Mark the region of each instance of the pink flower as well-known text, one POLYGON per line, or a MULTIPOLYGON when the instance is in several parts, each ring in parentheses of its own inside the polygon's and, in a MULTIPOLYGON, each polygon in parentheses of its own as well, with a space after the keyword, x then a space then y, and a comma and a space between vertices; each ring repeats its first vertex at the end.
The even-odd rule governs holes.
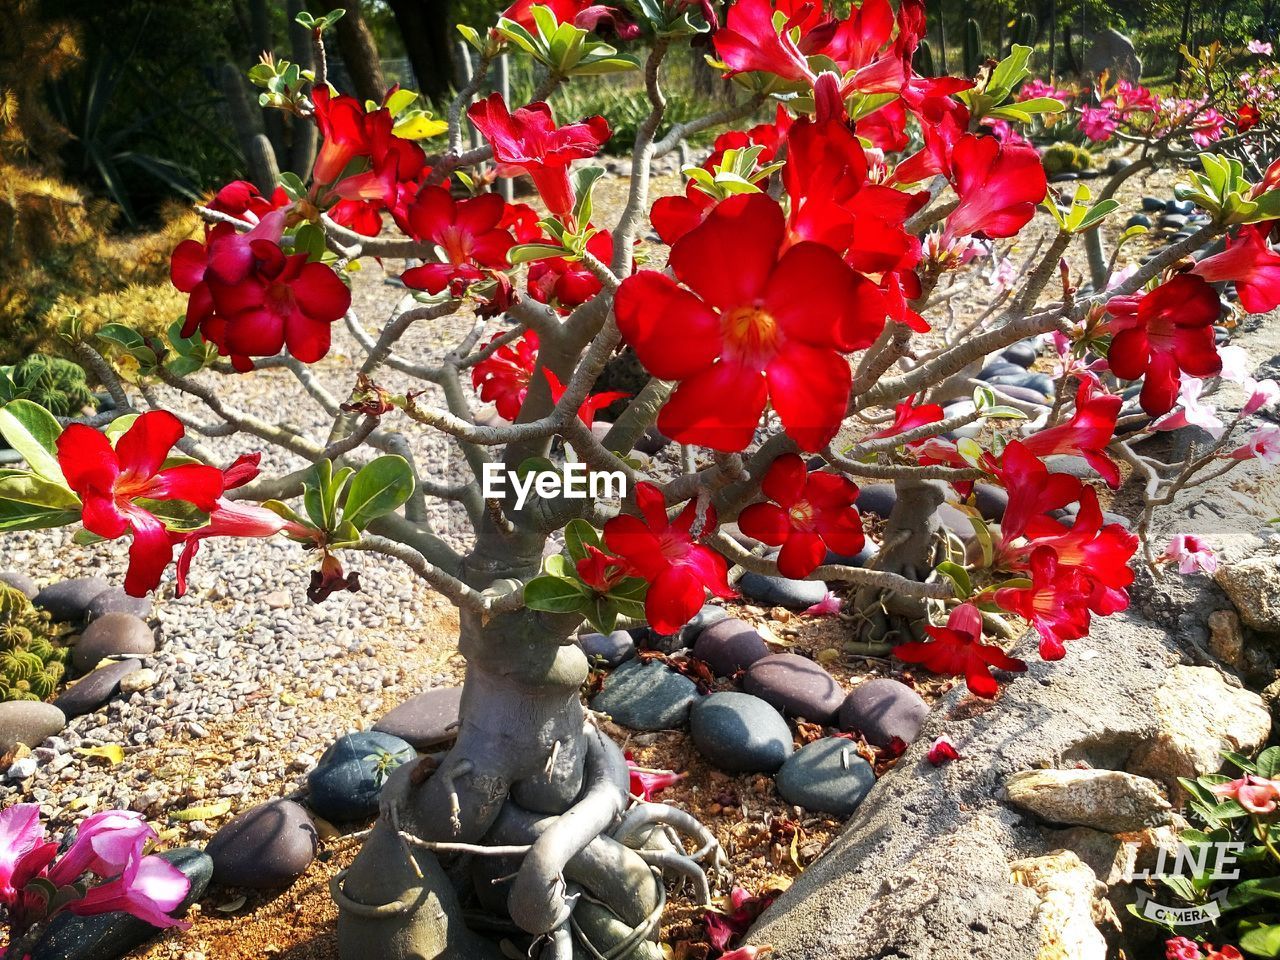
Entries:
POLYGON ((1236 800, 1247 811, 1254 814, 1267 814, 1276 810, 1280 796, 1280 782, 1247 773, 1244 777, 1225 783, 1209 786, 1210 792, 1217 796, 1236 800))
POLYGON ((1100 107, 1082 107, 1079 129, 1086 137, 1095 142, 1104 142, 1110 139, 1118 127, 1118 116, 1115 111, 1107 106, 1108 100, 1100 107))
POLYGON ((138 859, 145 844, 157 836, 140 814, 125 811, 111 810, 92 815, 79 825, 74 842, 50 870, 48 877, 56 886, 72 884, 87 872, 104 879, 120 875, 130 863, 138 859))
POLYGON ((25 858, 42 845, 44 838, 44 829, 40 822, 40 812, 38 803, 13 804, 0 812, 0 905, 13 906, 19 893, 13 882, 25 858))
POLYGON ((937 738, 931 746, 927 755, 929 762, 935 766, 939 766, 945 763, 953 761, 960 757, 955 747, 947 737, 944 735, 937 738))
POLYGON ((807 616, 835 616, 840 613, 842 606, 842 601, 832 592, 828 590, 822 599, 804 610, 803 614, 807 616))
POLYGON ((1269 42, 1253 39, 1247 45, 1248 52, 1259 55, 1270 56, 1273 51, 1273 45, 1269 42))
POLYGON ((1170 541, 1162 557, 1170 562, 1177 562, 1180 574, 1190 574, 1198 570, 1208 575, 1212 575, 1218 570, 1219 562, 1212 548, 1201 538, 1192 534, 1177 534, 1170 541))
POLYGON ((113 912, 126 912, 157 928, 179 927, 185 929, 190 924, 167 915, 185 899, 190 889, 190 881, 181 871, 161 858, 154 856, 140 856, 135 853, 128 862, 119 876, 104 884, 89 889, 81 899, 72 902, 67 909, 73 914, 84 916, 113 912))
POLYGON ((1243 415, 1248 415, 1256 412, 1261 409, 1268 409, 1280 402, 1280 383, 1272 379, 1267 379, 1260 381, 1253 381, 1250 397, 1242 409, 1243 415))
POLYGON ((1226 428, 1217 415, 1213 407, 1200 399, 1204 383, 1202 379, 1182 375, 1179 396, 1180 409, 1171 412, 1152 424, 1150 429, 1160 431, 1174 430, 1189 425, 1199 426, 1216 439, 1222 436, 1226 428))
POLYGON ((1245 444, 1228 453, 1228 458, 1239 460, 1259 459, 1270 465, 1280 464, 1280 428, 1268 425, 1259 427, 1245 444))
POLYGON ((630 783, 629 788, 631 794, 645 802, 652 801, 656 793, 682 780, 687 775, 669 770, 661 770, 644 768, 636 765, 629 750, 625 757, 629 772, 630 783))

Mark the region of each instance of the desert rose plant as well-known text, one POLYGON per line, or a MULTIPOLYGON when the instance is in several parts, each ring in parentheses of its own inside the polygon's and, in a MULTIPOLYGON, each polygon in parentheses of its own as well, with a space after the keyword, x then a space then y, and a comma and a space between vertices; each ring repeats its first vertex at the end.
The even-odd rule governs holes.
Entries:
POLYGON ((968 78, 919 76, 911 64, 926 24, 919 0, 868 0, 839 20, 811 2, 639 0, 628 9, 519 0, 490 30, 463 29, 479 67, 439 121, 402 89, 363 103, 326 83, 322 34, 334 17, 306 20, 318 48, 314 75, 271 60, 253 70, 267 104, 315 122, 323 139, 312 170, 286 174, 270 192, 232 182, 199 209, 208 226, 173 252, 172 279, 189 304, 163 343, 113 324, 89 338, 69 329, 72 350, 112 395, 113 408, 69 426, 24 399, 0 408, 0 429, 28 464, 0 475, 0 528, 82 524, 81 540, 130 538, 128 592, 156 590, 174 563, 177 595, 184 593, 198 549, 219 537, 288 537, 316 558, 308 596, 359 589, 359 552, 393 557, 458 606, 467 670, 457 742, 442 760, 403 766, 387 780, 380 819, 335 889, 342 956, 495 958, 502 953, 479 929, 521 931, 532 956, 656 957, 665 878, 690 878, 699 891, 723 858, 711 834, 687 813, 661 803, 631 803, 628 762, 585 713, 580 695, 589 664, 572 636, 582 623, 674 634, 743 570, 846 585, 814 613, 842 612, 857 648, 962 678, 974 695, 990 698, 1026 664, 1006 651, 1028 626, 1045 661, 1062 659, 1098 618, 1126 609, 1136 556, 1194 571, 1213 559, 1194 538, 1150 544, 1151 511, 1252 459, 1280 461, 1280 431, 1255 421, 1280 393, 1214 337, 1228 280, 1248 313, 1280 305, 1280 258, 1269 238, 1280 211, 1280 165, 1255 162, 1271 120, 1220 112, 1214 97, 1168 105, 1134 88, 1099 88, 1079 111, 1086 134, 1114 122, 1135 151, 1101 190, 1057 195, 1020 128, 1048 122, 1070 98, 1031 86, 1026 46, 968 78), (1131 234, 1085 279, 1063 257, 1119 207, 1111 195, 1126 178, 1212 140, 1210 129, 1239 150, 1203 154, 1182 192, 1208 215, 1203 227, 1140 264, 1123 266, 1131 234), (594 199, 610 118, 558 116, 548 101, 560 86, 639 69, 651 108, 637 131, 622 215, 602 223, 594 199), (738 88, 738 100, 684 124, 665 121, 664 62, 676 45, 695 43, 738 88), (284 368, 331 424, 317 437, 239 409, 236 382, 258 368, 284 368), (1054 363, 1044 407, 1001 382, 975 379, 986 359, 1024 340, 1054 363), (406 295, 388 318, 353 312, 349 273, 399 262, 406 295), (625 490, 582 497, 532 483, 490 491, 489 477, 532 478, 567 462, 625 480, 625 490), (681 194, 651 199, 652 162, 698 134, 718 134, 681 194), (481 86, 500 57, 531 60, 540 79, 533 103, 511 103, 481 86), (870 536, 855 502, 865 482, 891 482, 897 493, 872 561, 854 561, 870 536), (414 457, 406 437, 423 429, 446 434, 471 476, 457 484, 414 457), (1139 441, 1189 423, 1208 428, 1214 441, 1172 465, 1140 452, 1139 441), (341 322, 359 347, 338 397, 313 375, 341 322), (1137 477, 1146 508, 1133 531, 1105 516, 1102 499, 1128 475, 1137 477), (405 336, 459 313, 474 321, 459 342, 428 355, 405 336), (988 307, 966 323, 952 321, 946 303, 975 279, 991 288, 988 307), (1245 386, 1251 399, 1228 423, 1217 418, 1211 393, 1228 379, 1245 386), (455 886, 474 884, 500 920, 467 926, 455 886), (464 535, 432 527, 426 503, 449 500, 468 521, 464 535), (974 506, 979 484, 1004 488, 1009 501, 997 525, 974 506), (517 176, 531 179, 538 204, 509 203, 490 185, 517 176), (237 437, 244 455, 228 465, 207 453, 200 436, 237 437), (680 444, 678 466, 635 452, 654 438, 680 444), (203 405, 202 416, 162 408, 159 385, 203 405), (601 379, 613 363, 644 371, 630 392, 601 379), (1058 454, 1083 456, 1096 478, 1055 471, 1058 454), (973 526, 963 539, 941 522, 944 505, 973 526), (273 450, 308 462, 300 471, 272 470, 273 450), (421 385, 396 393, 384 385, 393 372, 421 385))

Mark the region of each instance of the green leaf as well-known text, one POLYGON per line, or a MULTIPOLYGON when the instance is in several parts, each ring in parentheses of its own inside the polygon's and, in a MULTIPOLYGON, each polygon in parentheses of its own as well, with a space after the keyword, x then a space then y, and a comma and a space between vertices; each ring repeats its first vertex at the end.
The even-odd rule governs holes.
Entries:
POLYGON ((564 531, 566 547, 571 558, 576 561, 585 559, 588 555, 587 546, 601 547, 600 533, 586 521, 580 518, 575 518, 568 523, 564 531))
POLYGON ((557 553, 549 556, 544 559, 543 568, 548 575, 565 579, 575 579, 566 559, 564 555, 557 553))
POLYGON ((956 590, 956 596, 960 599, 968 599, 973 593, 972 583, 967 570, 961 565, 947 559, 937 564, 936 569, 939 574, 950 580, 956 590))
POLYGON ((508 252, 508 259, 512 266, 543 259, 563 257, 567 252, 563 246, 555 246, 547 244, 529 243, 531 244, 518 244, 511 247, 508 252))
POLYGON ((65 486, 66 482, 57 459, 57 441, 62 432, 62 428, 54 417, 42 407, 30 401, 19 399, 0 407, 0 433, 12 448, 21 455, 35 474, 45 479, 65 486))
POLYGON ((1274 900, 1280 899, 1280 877, 1266 877, 1257 879, 1246 880, 1234 886, 1227 898, 1227 904, 1230 909, 1236 909, 1259 901, 1274 900))
POLYGON ((1248 953, 1265 958, 1271 958, 1280 957, 1280 925, 1270 924, 1255 926, 1244 934, 1239 941, 1239 947, 1248 953))
POLYGON ((1099 224, 1104 218, 1121 206, 1118 201, 1109 198, 1100 201, 1089 209, 1088 211, 1075 227, 1075 232, 1079 233, 1086 231, 1099 224))
POLYGON ((413 473, 407 461, 399 456, 388 455, 379 457, 362 468, 352 479, 343 510, 343 520, 352 524, 358 530, 362 530, 373 520, 393 511, 406 502, 413 491, 415 484, 413 473))
POLYGON ((1262 777, 1269 779, 1277 779, 1280 774, 1280 747, 1269 747, 1260 754, 1255 762, 1257 774, 1262 777))
POLYGON ((569 613, 579 612, 584 614, 594 607, 594 602, 584 585, 569 579, 552 576, 540 576, 532 578, 525 586, 524 597, 526 606, 532 609, 548 612, 569 613))
POLYGON ((32 506, 79 511, 80 502, 76 494, 64 485, 48 480, 30 472, 17 470, 0 471, 0 500, 32 506))
POLYGON ((1240 754, 1230 751, 1222 751, 1222 757, 1230 762, 1244 772, 1256 774, 1258 771, 1257 765, 1248 758, 1240 754))
POLYGON ((604 167, 588 166, 577 169, 572 176, 574 192, 576 200, 573 212, 574 220, 578 230, 584 229, 591 219, 593 212, 593 191, 596 184, 605 172, 604 167))

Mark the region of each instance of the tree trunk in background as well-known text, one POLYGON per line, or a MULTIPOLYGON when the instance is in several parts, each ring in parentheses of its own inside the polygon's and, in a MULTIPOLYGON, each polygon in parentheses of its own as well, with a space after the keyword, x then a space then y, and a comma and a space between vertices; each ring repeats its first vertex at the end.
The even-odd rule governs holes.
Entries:
MULTIPOLYGON (((271 27, 270 14, 266 0, 250 0, 250 12, 254 62, 265 52, 274 52, 274 39, 271 27)), ((276 158, 283 158, 287 162, 288 154, 284 115, 278 110, 271 109, 263 111, 263 125, 272 151, 276 158)))
POLYGON ((1056 75, 1056 56, 1058 16, 1056 0, 1050 0, 1049 5, 1048 62, 1048 72, 1051 82, 1056 75))
MULTIPOLYGON (((315 125, 294 116, 291 120, 291 150, 289 160, 289 168, 305 180, 315 159, 318 135, 315 125)), ((314 50, 310 31, 296 22, 296 16, 305 9, 304 0, 287 0, 286 9, 292 59, 304 70, 314 69, 314 50)))
MULTIPOLYGON (((1179 44, 1184 47, 1189 43, 1192 9, 1192 0, 1185 0, 1182 17, 1179 44)), ((1184 73, 1185 65, 1185 59, 1179 55, 1175 72, 1175 79, 1181 79, 1184 73)))
MULTIPOLYGON (((360 0, 340 0, 338 5, 347 12, 337 23, 336 28, 339 51, 344 64, 355 88, 355 93, 362 99, 381 102, 386 92, 386 85, 381 71, 379 55, 371 33, 361 13, 360 0)), ((332 3, 326 2, 318 5, 322 12, 332 8, 332 3)))
POLYGON ((421 93, 438 104, 446 99, 454 79, 453 44, 456 38, 451 25, 451 3, 447 0, 388 0, 398 26, 421 93))

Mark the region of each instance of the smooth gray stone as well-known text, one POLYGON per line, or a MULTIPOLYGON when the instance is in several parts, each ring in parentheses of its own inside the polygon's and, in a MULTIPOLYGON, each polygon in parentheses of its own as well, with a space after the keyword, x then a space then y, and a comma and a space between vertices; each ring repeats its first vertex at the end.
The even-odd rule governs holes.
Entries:
POLYGON ((377 813, 380 793, 387 777, 397 767, 417 757, 410 744, 398 737, 378 731, 361 731, 341 737, 325 751, 317 765, 308 776, 308 805, 323 818, 335 822, 359 820, 377 813))
POLYGON ((795 580, 778 576, 769 576, 748 571, 739 579, 737 586, 744 597, 766 606, 781 606, 789 609, 802 610, 822 600, 828 589, 824 582, 813 580, 795 580))
POLYGON ((974 487, 975 503, 983 518, 990 522, 999 523, 1002 519, 1008 504, 1009 498, 1007 491, 991 484, 981 483, 976 483, 974 487))
POLYGON ((255 888, 272 888, 289 884, 304 872, 314 859, 318 844, 317 832, 304 808, 292 801, 278 800, 255 807, 239 815, 218 830, 208 844, 205 852, 213 859, 215 880, 219 885, 255 888))
POLYGON ((635 642, 628 630, 616 630, 607 635, 596 633, 579 634, 578 639, 579 645, 590 662, 594 664, 599 663, 611 669, 635 656, 636 651, 635 642))
POLYGON ((690 736, 701 754, 715 766, 730 773, 774 773, 794 750, 790 728, 776 709, 758 697, 736 692, 718 692, 702 698, 694 705, 690 713, 690 736))
POLYGON ((787 802, 809 810, 845 817, 851 816, 876 781, 873 769, 856 751, 852 742, 844 738, 832 737, 811 742, 790 756, 774 778, 778 792, 787 802))
POLYGON ((824 725, 832 722, 845 698, 845 692, 828 672, 818 663, 796 654, 784 653, 770 655, 755 662, 748 670, 743 684, 746 692, 760 697, 785 714, 800 717, 824 725))
POLYGON ((693 656, 707 663, 717 677, 729 677, 768 655, 768 648, 764 640, 754 626, 740 619, 730 618, 716 623, 704 630, 693 647, 693 656))
POLYGON ((81 621, 85 618, 89 604, 101 593, 110 587, 111 583, 101 577, 85 577, 66 580, 53 583, 39 591, 33 602, 39 607, 48 611, 54 620, 68 622, 81 621))
POLYGON ((424 751, 457 738, 462 686, 431 688, 394 708, 381 718, 373 727, 375 731, 392 735, 405 741, 417 750, 424 751))
POLYGON ((33 598, 39 593, 39 588, 31 577, 19 571, 0 571, 0 582, 17 590, 29 598, 33 598))
MULTIPOLYGON (((159 932, 157 928, 130 914, 118 911, 83 917, 65 913, 54 918, 48 930, 32 952, 32 960, 116 960, 142 944, 159 932)), ((213 864, 210 857, 198 849, 185 847, 155 854, 179 869, 190 881, 189 893, 171 915, 182 916, 192 904, 204 894, 212 878, 213 864)))
POLYGON ((65 689, 53 702, 70 719, 93 712, 105 703, 118 692, 121 679, 129 674, 141 669, 142 663, 137 658, 107 664, 94 670, 65 689))
POLYGON ((11 700, 0 703, 0 754, 7 753, 19 744, 35 748, 46 739, 59 733, 65 728, 68 718, 57 705, 36 701, 11 700))
POLYGON ((896 502, 896 492, 892 484, 874 483, 861 486, 855 505, 861 513, 873 514, 882 518, 887 518, 896 502))
POLYGON ((689 710, 698 696, 696 685, 686 677, 671 670, 659 661, 632 660, 621 665, 605 681, 603 688, 592 700, 592 708, 609 715, 617 723, 637 730, 650 731, 682 727, 687 722, 689 710))
POLYGON ((1038 356, 1038 351, 1034 343, 1024 340, 1014 344, 1004 350, 1000 355, 1004 359, 1025 369, 1030 368, 1038 356))
POLYGON ((120 612, 110 612, 103 615, 88 625, 72 650, 72 662, 79 673, 88 673, 104 658, 123 655, 146 656, 155 652, 155 637, 151 627, 144 621, 133 614, 120 612))
POLYGON ((863 547, 857 554, 845 555, 828 550, 823 563, 860 567, 866 566, 879 552, 879 547, 874 541, 868 538, 865 542, 863 547))
POLYGON ((859 683, 850 693, 840 709, 838 721, 841 730, 861 732, 869 743, 878 747, 888 747, 896 738, 906 746, 915 740, 930 708, 915 690, 898 681, 888 678, 876 678, 859 683))
POLYGON ((154 612, 151 600, 147 597, 132 597, 119 587, 111 587, 101 593, 89 603, 86 613, 87 619, 91 622, 108 613, 127 613, 144 620, 150 618, 154 612))

